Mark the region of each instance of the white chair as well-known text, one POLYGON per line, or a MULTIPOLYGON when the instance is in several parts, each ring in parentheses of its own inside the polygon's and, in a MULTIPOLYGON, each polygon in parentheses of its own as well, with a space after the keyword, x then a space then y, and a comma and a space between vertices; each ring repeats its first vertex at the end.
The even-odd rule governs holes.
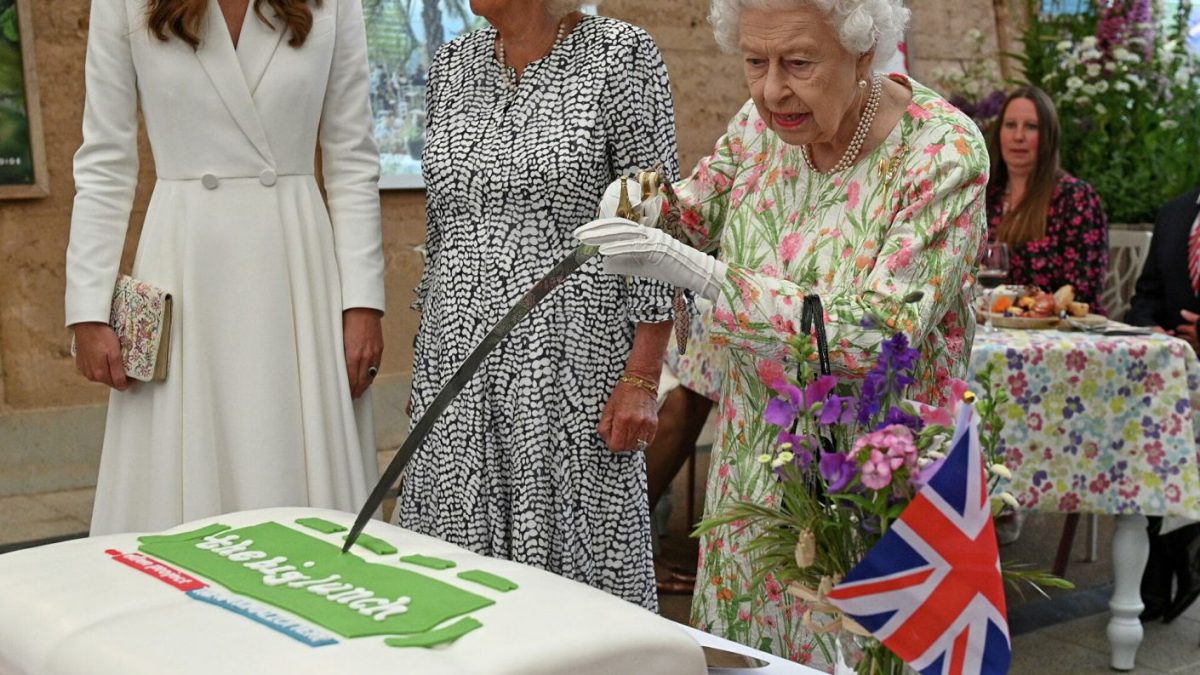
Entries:
POLYGON ((1137 279, 1140 275, 1148 254, 1152 232, 1147 230, 1117 229, 1109 229, 1109 266, 1100 299, 1110 318, 1121 320, 1129 309, 1137 279))

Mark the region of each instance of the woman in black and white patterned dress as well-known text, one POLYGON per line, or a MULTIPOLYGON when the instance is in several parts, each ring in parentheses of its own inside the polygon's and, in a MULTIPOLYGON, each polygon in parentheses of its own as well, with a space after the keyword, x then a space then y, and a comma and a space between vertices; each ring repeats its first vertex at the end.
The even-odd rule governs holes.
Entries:
MULTIPOLYGON (((424 175, 428 193, 427 267, 417 291, 421 319, 415 354, 412 417, 418 420, 456 368, 514 302, 575 246, 571 231, 594 217, 603 190, 614 178, 642 167, 661 166, 668 176, 679 174, 668 74, 654 41, 642 30, 609 18, 586 16, 553 0, 472 0, 471 7, 493 27, 469 33, 442 47, 430 69, 424 175)), ((600 264, 591 260, 541 303, 496 349, 440 420, 407 469, 399 503, 400 524, 479 552, 538 566, 607 591, 648 608, 656 608, 643 450, 656 428, 655 388, 670 327, 672 289, 662 284, 601 274, 600 264)))

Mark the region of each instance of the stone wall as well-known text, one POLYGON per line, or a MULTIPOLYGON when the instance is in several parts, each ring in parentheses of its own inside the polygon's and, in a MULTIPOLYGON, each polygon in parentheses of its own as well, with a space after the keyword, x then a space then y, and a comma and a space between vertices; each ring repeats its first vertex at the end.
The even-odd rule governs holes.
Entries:
MULTIPOLYGON (((51 192, 46 199, 0 203, 0 412, 103 403, 105 388, 85 382, 75 373, 68 351, 69 333, 63 326, 64 253, 67 240, 72 197, 71 160, 80 140, 83 91, 83 65, 89 0, 31 1, 51 192)), ((685 171, 710 150, 727 120, 747 97, 738 58, 718 52, 706 22, 707 0, 608 0, 600 11, 647 28, 662 48, 674 85, 681 157, 685 171)), ((401 375, 411 371, 411 343, 417 316, 407 307, 422 263, 415 247, 423 241, 424 216, 423 195, 420 191, 386 191, 383 196, 389 306, 385 326, 388 348, 383 366, 384 374, 401 375)), ((919 79, 932 66, 959 58, 962 48, 955 40, 971 27, 982 29, 994 46, 996 34, 990 0, 909 0, 914 13, 910 43, 910 68, 919 79)), ((153 166, 143 137, 141 177, 125 259, 127 270, 153 181, 153 166)))

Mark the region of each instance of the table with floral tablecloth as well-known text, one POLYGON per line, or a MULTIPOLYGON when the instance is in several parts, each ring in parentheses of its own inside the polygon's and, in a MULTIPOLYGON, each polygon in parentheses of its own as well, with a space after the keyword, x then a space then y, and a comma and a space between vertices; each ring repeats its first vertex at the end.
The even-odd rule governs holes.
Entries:
POLYGON ((994 385, 1007 391, 1011 399, 1003 411, 1005 422, 1002 442, 1009 467, 1015 472, 1010 490, 1025 508, 1043 511, 1182 516, 1200 520, 1200 470, 1197 463, 1197 442, 1200 436, 1200 362, 1186 342, 1163 335, 1113 336, 1072 332, 1021 330, 978 331, 971 357, 972 376, 990 363, 995 363, 994 385))
POLYGON ((1010 490, 1025 508, 1042 511, 1112 514, 1118 519, 1113 541, 1114 589, 1108 633, 1113 649, 1112 666, 1119 669, 1131 669, 1142 635, 1139 585, 1148 550, 1145 516, 1174 516, 1200 520, 1200 465, 1197 452, 1200 433, 1200 362, 1187 342, 1164 335, 1122 335, 1004 329, 988 332, 977 330, 971 357, 972 376, 994 363, 993 384, 1007 391, 1011 400, 1002 410, 1006 425, 1001 436, 1007 463, 1014 475, 1010 490))

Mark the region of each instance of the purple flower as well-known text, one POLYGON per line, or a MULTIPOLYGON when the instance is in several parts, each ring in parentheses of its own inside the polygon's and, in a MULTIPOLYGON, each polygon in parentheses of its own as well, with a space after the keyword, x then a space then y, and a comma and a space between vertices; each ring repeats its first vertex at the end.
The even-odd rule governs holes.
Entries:
POLYGON ((907 336, 903 333, 898 333, 881 344, 881 351, 875 366, 864 377, 863 385, 858 407, 858 423, 865 425, 879 412, 882 402, 887 396, 899 393, 914 381, 911 375, 912 370, 920 354, 919 350, 909 347, 907 336))
POLYGON ((805 388, 803 398, 805 409, 811 410, 814 405, 819 402, 823 402, 829 395, 837 384, 837 379, 831 375, 824 375, 815 380, 805 388))
MULTIPOLYGON (((813 459, 813 453, 819 450, 820 445, 818 440, 810 436, 803 436, 790 433, 785 431, 780 433, 777 439, 779 446, 790 444, 786 449, 794 454, 793 465, 800 470, 808 469, 813 459)), ((775 470, 778 477, 782 477, 781 467, 775 470)))
POLYGON ((971 116, 977 120, 987 120, 997 116, 1000 112, 1007 97, 1003 90, 994 90, 980 101, 976 107, 975 113, 971 116))
POLYGON ((834 395, 826 401, 818 420, 818 424, 822 425, 841 424, 848 424, 854 421, 856 410, 856 403, 853 398, 834 395))
POLYGON ((902 409, 896 406, 892 406, 888 411, 879 427, 880 428, 895 425, 900 425, 908 428, 914 432, 920 432, 924 426, 924 422, 919 418, 906 412, 902 409))
POLYGON ((844 489, 853 477, 855 472, 855 464, 848 456, 833 451, 832 453, 822 453, 819 462, 819 471, 822 477, 827 483, 829 492, 838 492, 844 489))
POLYGON ((794 421, 797 411, 795 407, 789 402, 785 400, 777 398, 772 398, 768 403, 763 418, 769 423, 784 428, 790 428, 794 421))

